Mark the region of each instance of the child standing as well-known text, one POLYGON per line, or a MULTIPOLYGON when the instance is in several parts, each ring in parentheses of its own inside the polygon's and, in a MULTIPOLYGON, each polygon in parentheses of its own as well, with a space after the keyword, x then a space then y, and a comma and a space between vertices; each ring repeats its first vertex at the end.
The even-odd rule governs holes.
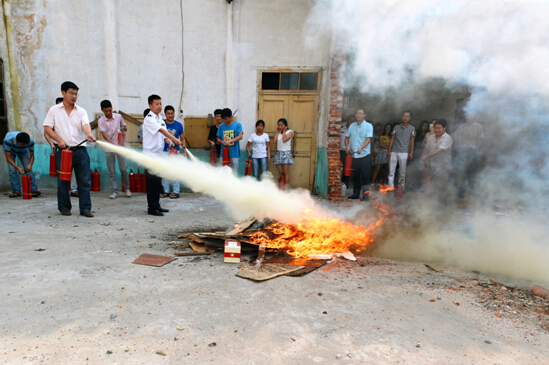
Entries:
POLYGON ((248 159, 252 156, 250 153, 250 147, 251 145, 253 154, 252 165, 252 173, 255 178, 259 180, 259 170, 261 167, 261 174, 267 170, 267 165, 270 160, 271 156, 270 140, 268 135, 262 131, 264 131, 265 124, 263 120, 256 121, 256 132, 249 137, 246 149, 248 153, 248 159))

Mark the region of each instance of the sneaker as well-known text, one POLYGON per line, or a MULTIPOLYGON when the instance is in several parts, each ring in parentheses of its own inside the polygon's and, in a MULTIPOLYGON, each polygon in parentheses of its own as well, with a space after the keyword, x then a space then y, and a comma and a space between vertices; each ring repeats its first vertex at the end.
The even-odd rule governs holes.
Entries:
POLYGON ((113 193, 108 197, 111 199, 115 199, 117 197, 117 193, 113 193))
POLYGON ((126 189, 125 193, 127 197, 131 197, 131 191, 128 189, 126 189))
POLYGON ((79 214, 82 216, 90 218, 95 216, 89 211, 86 211, 79 214))
POLYGON ((60 213, 65 216, 69 216, 71 215, 71 211, 69 210, 64 210, 60 213))

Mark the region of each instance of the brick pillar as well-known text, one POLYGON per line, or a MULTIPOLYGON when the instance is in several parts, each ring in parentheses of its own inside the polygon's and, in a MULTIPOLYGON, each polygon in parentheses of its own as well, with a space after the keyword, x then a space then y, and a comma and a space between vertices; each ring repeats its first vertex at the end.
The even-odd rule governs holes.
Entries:
POLYGON ((328 195, 331 200, 341 200, 341 173, 340 150, 340 134, 343 104, 344 89, 344 79, 346 59, 346 55, 343 48, 344 41, 341 37, 337 37, 336 42, 332 56, 330 76, 330 102, 327 137, 328 137, 328 195))

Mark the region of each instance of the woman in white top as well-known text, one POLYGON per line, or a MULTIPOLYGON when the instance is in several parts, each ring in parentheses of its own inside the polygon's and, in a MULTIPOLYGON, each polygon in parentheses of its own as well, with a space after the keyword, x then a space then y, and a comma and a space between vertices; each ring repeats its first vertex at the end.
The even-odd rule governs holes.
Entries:
POLYGON ((289 184, 289 165, 293 165, 293 160, 291 152, 291 141, 294 135, 293 131, 288 129, 288 123, 286 119, 282 118, 277 121, 278 127, 273 141, 277 146, 277 151, 275 156, 273 160, 274 164, 277 165, 278 170, 281 177, 284 177, 286 184, 289 184))
POLYGON ((267 170, 267 164, 270 160, 271 156, 270 140, 268 135, 263 132, 265 125, 264 120, 258 120, 256 123, 256 132, 249 137, 246 149, 248 153, 248 158, 252 158, 252 173, 255 178, 259 180, 259 168, 261 168, 261 174, 267 170), (252 148, 252 155, 250 152, 250 145, 252 148))

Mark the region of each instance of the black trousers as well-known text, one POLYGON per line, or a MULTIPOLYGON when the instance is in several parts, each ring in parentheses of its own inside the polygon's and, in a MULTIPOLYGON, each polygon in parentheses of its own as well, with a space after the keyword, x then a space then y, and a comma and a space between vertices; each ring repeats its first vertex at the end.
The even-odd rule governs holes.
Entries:
MULTIPOLYGON (((340 160, 342 164, 343 169, 344 171, 345 164, 345 160, 347 155, 345 150, 340 150, 340 160)), ((345 187, 349 187, 350 176, 344 176, 342 172, 341 181, 347 186, 345 187)))
POLYGON ((370 153, 367 156, 359 158, 353 158, 352 162, 353 178, 353 195, 359 195, 361 190, 362 186, 367 186, 366 190, 370 189, 369 188, 370 182, 371 158, 370 153))
POLYGON ((154 211, 160 209, 160 195, 162 187, 162 178, 150 173, 146 168, 145 172, 146 178, 147 199, 148 207, 148 212, 154 211))

